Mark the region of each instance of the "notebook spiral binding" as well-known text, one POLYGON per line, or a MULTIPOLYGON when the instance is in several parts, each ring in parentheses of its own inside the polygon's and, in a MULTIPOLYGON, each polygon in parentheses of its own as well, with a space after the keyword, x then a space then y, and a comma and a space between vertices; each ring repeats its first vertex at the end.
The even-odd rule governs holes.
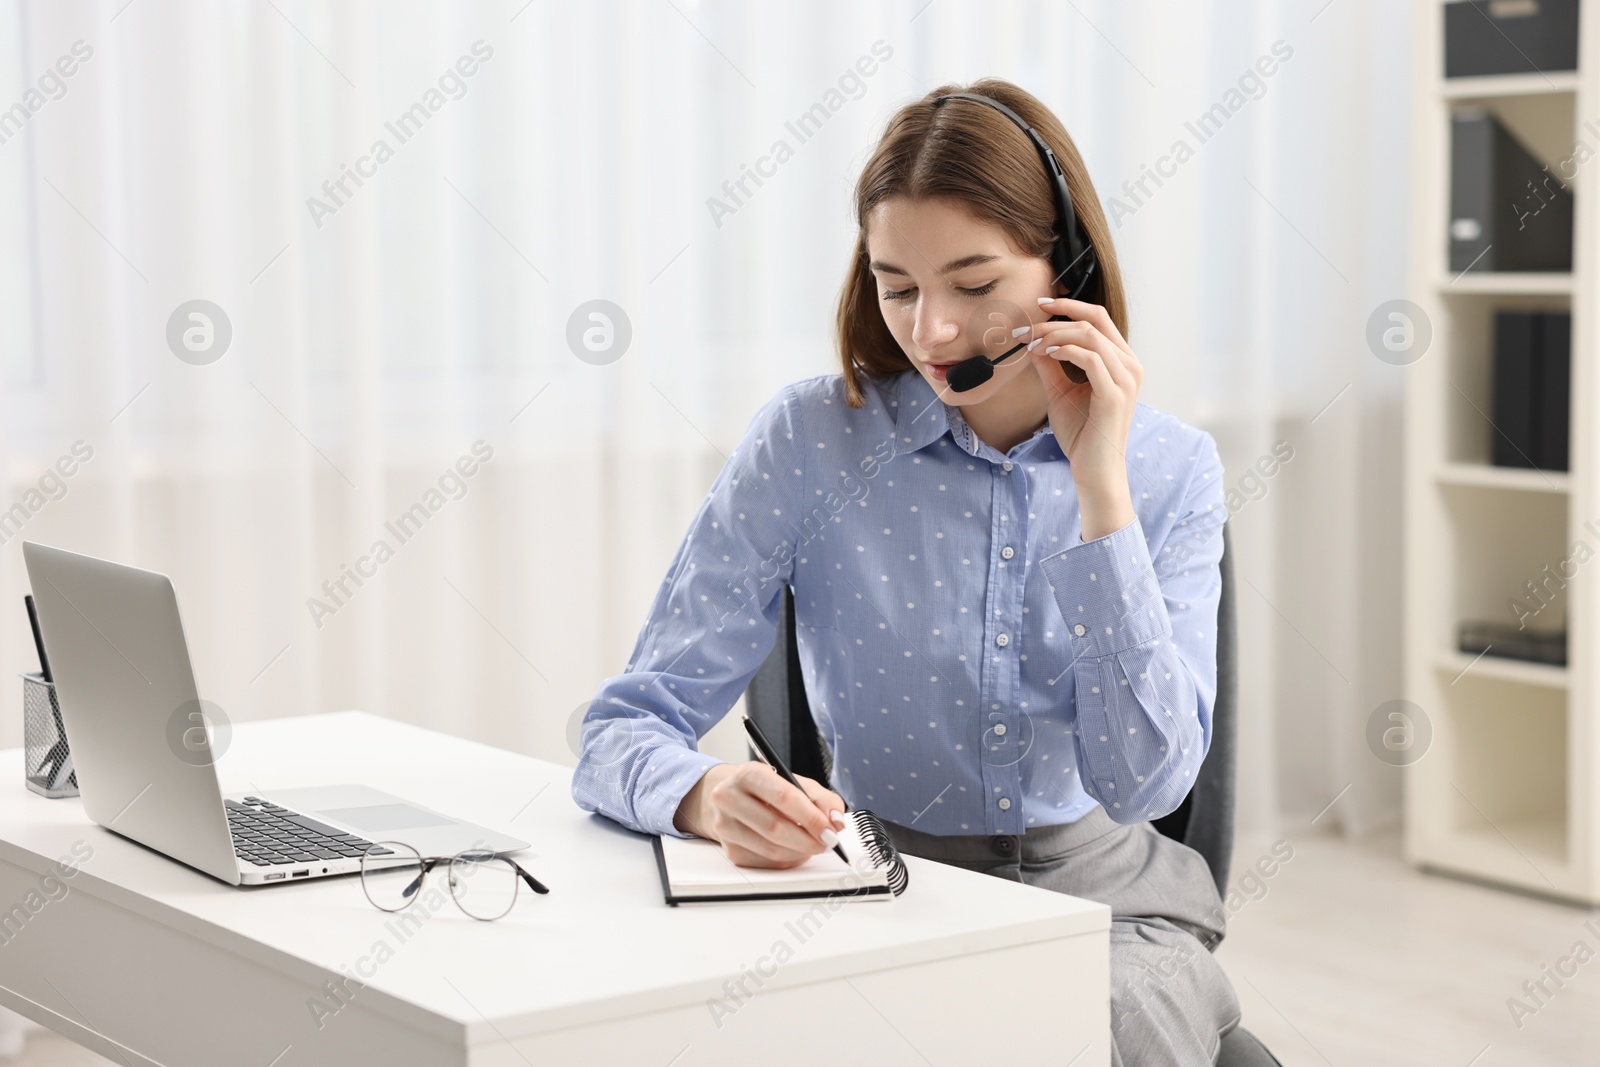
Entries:
POLYGON ((909 882, 909 872, 883 824, 872 811, 864 809, 854 809, 847 814, 855 825, 874 866, 886 868, 888 885, 892 893, 897 896, 903 893, 909 882))

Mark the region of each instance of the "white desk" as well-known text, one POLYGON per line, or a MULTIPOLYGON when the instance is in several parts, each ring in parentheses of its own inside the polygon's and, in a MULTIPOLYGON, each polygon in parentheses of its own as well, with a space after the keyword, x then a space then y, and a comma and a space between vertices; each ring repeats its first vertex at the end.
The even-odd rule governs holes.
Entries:
POLYGON ((570 798, 566 768, 356 712, 241 725, 219 766, 227 792, 358 781, 534 841, 518 858, 553 890, 547 897, 524 894, 509 917, 477 923, 448 902, 408 937, 366 900, 356 878, 341 878, 243 890, 229 887, 88 823, 77 800, 47 800, 24 790, 20 750, 0 753, 0 908, 9 911, 36 890, 37 914, 11 915, 0 942, 0 1002, 116 1061, 172 1067, 302 1067, 306 1065, 649 1065, 858 1063, 879 1065, 1100 1065, 1109 1061, 1108 907, 912 858, 909 891, 891 904, 856 903, 814 913, 795 902, 666 908, 647 839, 580 811, 570 798), (371 973, 333 1015, 313 1011, 327 984, 362 966, 371 973), (93 853, 53 902, 40 881, 76 844, 93 853), (742 973, 752 995, 730 1014, 712 1005, 742 973))

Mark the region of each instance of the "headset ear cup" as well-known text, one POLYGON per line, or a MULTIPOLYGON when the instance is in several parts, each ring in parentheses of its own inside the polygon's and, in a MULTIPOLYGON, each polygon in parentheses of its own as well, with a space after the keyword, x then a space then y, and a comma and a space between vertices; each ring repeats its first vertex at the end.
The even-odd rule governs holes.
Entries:
POLYGON ((1080 254, 1073 256, 1072 249, 1074 243, 1059 237, 1052 249, 1051 260, 1055 284, 1068 298, 1093 303, 1103 303, 1097 259, 1092 245, 1084 240, 1080 254))
POLYGON ((1094 247, 1085 240, 1083 250, 1073 261, 1061 283, 1067 290, 1069 298, 1091 303, 1104 304, 1103 287, 1094 247))
POLYGON ((1074 292, 1073 280, 1074 272, 1072 268, 1069 248, 1065 240, 1058 238, 1053 247, 1051 258, 1053 277, 1053 289, 1069 296, 1074 292))
MULTIPOLYGON (((1068 298, 1096 304, 1103 303, 1097 260, 1092 247, 1087 245, 1075 262, 1069 259, 1066 253, 1067 242, 1063 241, 1056 246, 1062 254, 1054 257, 1059 285, 1064 289, 1068 298)), ((1075 364, 1063 362, 1061 366, 1064 374, 1072 383, 1081 384, 1088 382, 1087 373, 1075 364)))
POLYGON ((1089 250, 1085 252, 1074 270, 1075 281, 1073 287, 1075 294, 1072 298, 1095 304, 1103 304, 1103 289, 1097 263, 1093 251, 1089 250))

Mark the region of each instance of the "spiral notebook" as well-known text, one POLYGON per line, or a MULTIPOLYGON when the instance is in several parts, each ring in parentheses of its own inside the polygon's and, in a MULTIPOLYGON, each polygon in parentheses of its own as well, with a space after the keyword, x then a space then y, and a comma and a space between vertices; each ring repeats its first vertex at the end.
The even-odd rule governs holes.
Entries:
POLYGON ((831 850, 822 852, 796 867, 780 870, 736 866, 717 843, 701 838, 655 837, 654 848, 665 901, 669 905, 734 901, 802 899, 833 896, 870 900, 888 900, 903 892, 909 880, 906 868, 881 822, 869 811, 858 809, 845 813, 845 827, 839 831, 841 846, 858 866, 852 870, 831 850))

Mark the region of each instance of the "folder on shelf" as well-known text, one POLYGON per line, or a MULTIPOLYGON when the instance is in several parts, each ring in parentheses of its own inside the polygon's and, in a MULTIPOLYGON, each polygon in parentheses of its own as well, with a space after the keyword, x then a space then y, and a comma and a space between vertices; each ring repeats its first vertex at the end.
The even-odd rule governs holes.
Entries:
POLYGON ((1495 314, 1492 414, 1493 423, 1491 457, 1495 466, 1531 468, 1537 466, 1534 418, 1534 366, 1536 358, 1536 315, 1529 313, 1501 311, 1495 314))
POLYGON ((1536 394, 1535 416, 1539 430, 1537 455, 1540 467, 1546 470, 1565 471, 1569 469, 1570 371, 1571 313, 1547 313, 1542 316, 1540 376, 1536 394))
POLYGON ((1495 314, 1491 443, 1490 455, 1493 465, 1557 471, 1568 470, 1570 377, 1570 312, 1499 311, 1495 314))
POLYGON ((1573 195, 1557 175, 1543 164, 1485 108, 1464 108, 1452 116, 1449 262, 1452 272, 1505 271, 1569 272, 1572 264, 1573 195))

